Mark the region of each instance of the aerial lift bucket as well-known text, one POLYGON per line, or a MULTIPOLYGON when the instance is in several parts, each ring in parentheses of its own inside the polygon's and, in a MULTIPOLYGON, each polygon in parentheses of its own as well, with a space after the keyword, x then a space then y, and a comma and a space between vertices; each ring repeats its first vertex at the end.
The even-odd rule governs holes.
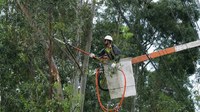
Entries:
POLYGON ((125 97, 134 96, 136 95, 136 91, 134 75, 132 65, 132 61, 131 63, 132 58, 122 58, 124 59, 120 59, 119 63, 117 65, 119 70, 117 70, 117 71, 113 73, 115 74, 111 74, 110 71, 109 65, 104 65, 104 68, 107 81, 107 85, 109 90, 109 92, 111 99, 120 98, 121 98, 124 90, 124 78, 122 72, 120 70, 123 70, 125 75, 126 75, 126 89, 124 98, 125 97))

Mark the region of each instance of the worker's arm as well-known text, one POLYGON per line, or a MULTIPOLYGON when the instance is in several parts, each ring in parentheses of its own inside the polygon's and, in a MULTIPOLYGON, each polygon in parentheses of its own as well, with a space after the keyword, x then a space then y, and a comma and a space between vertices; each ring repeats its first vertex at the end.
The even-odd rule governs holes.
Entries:
POLYGON ((115 56, 114 60, 117 62, 119 62, 119 61, 121 57, 121 50, 115 45, 113 45, 113 50, 115 54, 115 56))

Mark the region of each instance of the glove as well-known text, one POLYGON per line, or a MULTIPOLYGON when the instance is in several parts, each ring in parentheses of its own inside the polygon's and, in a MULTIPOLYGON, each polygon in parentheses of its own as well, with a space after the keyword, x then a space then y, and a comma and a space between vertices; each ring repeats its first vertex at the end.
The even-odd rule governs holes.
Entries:
POLYGON ((116 63, 112 63, 111 66, 113 68, 117 67, 116 66, 116 63))
POLYGON ((90 53, 89 56, 89 57, 94 58, 95 56, 95 54, 94 53, 90 53))

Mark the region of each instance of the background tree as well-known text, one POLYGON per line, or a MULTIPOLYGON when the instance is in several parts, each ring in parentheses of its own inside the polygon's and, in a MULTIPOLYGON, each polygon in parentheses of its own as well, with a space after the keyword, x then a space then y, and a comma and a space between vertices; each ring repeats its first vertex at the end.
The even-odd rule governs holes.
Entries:
MULTIPOLYGON (((97 110, 101 111, 95 93, 95 84, 94 69, 98 66, 98 62, 76 51, 68 45, 62 45, 52 38, 57 38, 82 49, 89 52, 91 48, 92 53, 98 53, 103 46, 102 42, 105 35, 109 35, 113 36, 114 42, 122 51, 122 57, 134 57, 142 54, 146 54, 152 46, 156 50, 196 40, 198 39, 195 23, 199 18, 199 14, 197 6, 193 0, 161 0, 157 2, 136 0, 138 1, 128 0, 101 0, 92 2, 79 0, 51 0, 47 1, 39 0, 35 1, 25 0, 0 0, 0 21, 1 19, 0 28, 0 62, 1 90, 0 94, 1 98, 1 111, 69 111, 83 111, 92 112, 97 110)), ((137 89, 137 96, 126 98, 120 111, 129 111, 133 112, 138 111, 144 112, 147 111, 162 112, 175 111, 195 111, 194 104, 198 103, 198 93, 195 94, 196 102, 193 101, 192 93, 187 88, 192 86, 189 83, 188 77, 195 72, 196 61, 199 57, 199 49, 189 50, 162 57, 134 65, 133 66, 137 89), (147 65, 153 65, 154 71, 149 71, 147 65)), ((104 98, 103 103, 106 105, 109 101, 109 93, 102 93, 104 98)), ((113 105, 118 100, 112 100, 113 105)))

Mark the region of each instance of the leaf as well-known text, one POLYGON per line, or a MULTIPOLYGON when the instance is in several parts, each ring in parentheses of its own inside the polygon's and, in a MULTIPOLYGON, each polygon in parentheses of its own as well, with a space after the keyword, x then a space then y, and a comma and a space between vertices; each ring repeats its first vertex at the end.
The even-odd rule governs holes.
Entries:
POLYGON ((3 6, 6 2, 6 0, 0 0, 0 6, 3 6))

